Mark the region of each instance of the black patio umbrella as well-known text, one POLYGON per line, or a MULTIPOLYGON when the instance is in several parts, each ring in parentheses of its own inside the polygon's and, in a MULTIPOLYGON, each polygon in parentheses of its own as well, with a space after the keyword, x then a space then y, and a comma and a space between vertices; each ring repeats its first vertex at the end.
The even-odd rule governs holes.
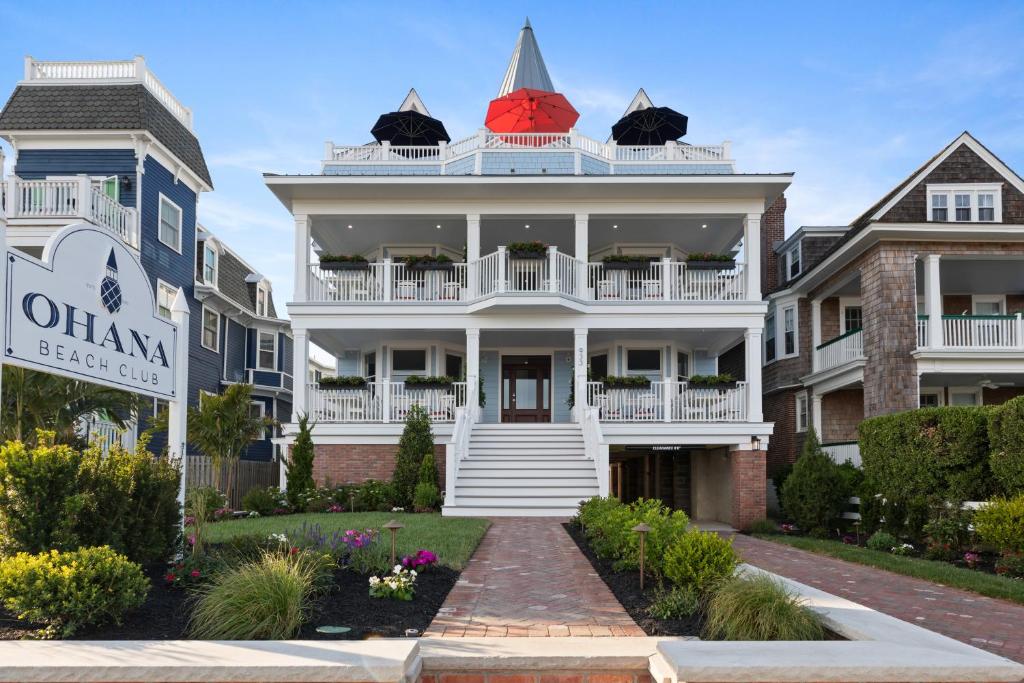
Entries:
POLYGON ((686 134, 688 120, 686 116, 668 107, 650 107, 629 113, 612 126, 612 136, 620 145, 662 145, 671 140, 675 140, 686 134))
POLYGON ((412 110, 385 113, 380 116, 371 131, 377 141, 389 141, 392 145, 401 146, 424 146, 437 145, 440 139, 450 143, 450 137, 441 121, 412 110))

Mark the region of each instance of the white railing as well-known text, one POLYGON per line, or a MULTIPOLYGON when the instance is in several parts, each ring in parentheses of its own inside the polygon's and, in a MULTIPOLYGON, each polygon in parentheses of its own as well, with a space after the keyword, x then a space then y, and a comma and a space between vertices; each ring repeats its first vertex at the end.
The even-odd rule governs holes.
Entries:
POLYGON ((89 177, 83 176, 27 180, 11 176, 4 185, 3 202, 8 218, 48 219, 53 218, 64 219, 79 218, 91 221, 116 233, 126 244, 139 248, 137 213, 135 209, 123 206, 92 185, 89 177))
POLYGON ((595 301, 649 301, 662 299, 672 301, 730 301, 745 300, 746 289, 743 264, 738 264, 733 267, 713 270, 688 268, 685 262, 665 260, 653 261, 645 268, 629 269, 619 269, 604 263, 588 263, 588 283, 589 297, 595 301))
POLYGON ((863 359, 863 330, 857 329, 835 338, 820 345, 814 350, 813 370, 817 372, 827 370, 856 360, 863 359))
POLYGON ((609 496, 609 446, 604 440, 599 418, 599 409, 588 406, 581 406, 580 419, 584 444, 585 455, 594 461, 598 482, 598 496, 609 496))
POLYGON ((468 455, 471 435, 473 427, 477 420, 477 409, 469 406, 455 407, 455 417, 451 440, 446 445, 445 487, 444 492, 445 505, 452 506, 456 505, 455 496, 455 484, 457 480, 459 465, 468 455))
POLYGON ((727 301, 744 300, 746 296, 746 284, 745 267, 742 263, 728 269, 699 269, 687 268, 685 262, 671 264, 672 299, 683 301, 727 301))
POLYGON ((587 382, 587 405, 597 409, 599 419, 603 422, 725 422, 742 421, 746 420, 747 386, 745 382, 736 382, 734 386, 726 386, 719 388, 699 388, 691 386, 687 382, 669 381, 651 381, 649 387, 625 388, 606 388, 602 382, 587 382))
POLYGON ((841 464, 847 461, 858 467, 862 466, 858 442, 854 441, 852 442, 846 442, 826 443, 822 444, 823 451, 829 455, 837 464, 841 464))
POLYGON ((391 420, 397 422, 404 421, 413 406, 418 406, 424 409, 433 422, 451 422, 455 420, 455 408, 466 406, 466 382, 456 382, 449 388, 421 388, 408 386, 401 382, 392 382, 390 387, 391 395, 390 400, 391 420))
POLYGON ((113 444, 117 443, 127 450, 134 451, 137 443, 136 426, 135 421, 129 421, 123 429, 113 422, 93 415, 82 418, 78 423, 78 434, 91 445, 99 443, 103 452, 107 453, 113 444))
POLYGON ((95 61, 39 61, 26 56, 25 63, 24 81, 60 82, 74 81, 117 82, 121 81, 141 83, 182 123, 191 131, 193 123, 192 111, 180 103, 169 90, 148 68, 143 57, 137 57, 133 60, 95 61))
POLYGON ((917 347, 924 347, 928 346, 928 320, 927 316, 918 316, 916 321, 917 343, 917 347))
POLYGON ((415 268, 403 263, 386 263, 385 267, 390 270, 389 277, 391 300, 406 302, 414 301, 453 302, 464 299, 467 271, 465 263, 454 263, 450 269, 427 270, 415 268))
POLYGON ((381 263, 368 263, 364 269, 348 270, 326 269, 316 264, 310 266, 310 276, 307 282, 308 300, 318 302, 451 302, 464 300, 467 283, 467 263, 454 263, 450 269, 428 270, 386 260, 381 263))
POLYGON ((545 255, 540 258, 516 258, 504 250, 506 265, 506 284, 505 291, 512 293, 533 293, 550 291, 549 279, 549 260, 545 255))
POLYGON ((653 261, 643 268, 622 269, 603 263, 588 263, 588 287, 590 295, 594 301, 635 301, 656 300, 665 298, 666 289, 663 277, 666 272, 665 265, 662 261, 653 261))
POLYGON ((310 275, 307 282, 308 300, 316 302, 372 302, 383 301, 384 263, 372 263, 364 270, 327 270, 316 264, 310 265, 310 275))
POLYGON ((398 146, 385 142, 360 145, 336 145, 327 142, 325 161, 342 163, 411 162, 447 162, 481 151, 506 151, 535 150, 544 152, 575 151, 603 160, 619 163, 695 163, 731 163, 731 146, 728 142, 718 145, 691 145, 670 141, 663 145, 619 145, 590 138, 574 130, 564 133, 497 133, 482 129, 475 134, 448 144, 442 143, 435 146, 398 146))
POLYGON ((404 382, 381 381, 368 383, 364 388, 323 388, 315 383, 309 384, 307 397, 309 412, 315 421, 321 423, 337 423, 402 422, 415 404, 425 410, 433 422, 453 422, 456 417, 456 408, 465 407, 467 382, 455 382, 451 387, 439 388, 422 388, 406 386, 404 382))
POLYGON ((564 295, 578 297, 579 280, 581 271, 585 264, 570 255, 560 252, 553 252, 554 256, 553 260, 554 284, 554 291, 564 295))
POLYGON ((1008 349, 1021 347, 1024 342, 1022 338, 1022 322, 1020 314, 1013 316, 984 315, 942 316, 943 343, 946 348, 963 349, 1008 349))

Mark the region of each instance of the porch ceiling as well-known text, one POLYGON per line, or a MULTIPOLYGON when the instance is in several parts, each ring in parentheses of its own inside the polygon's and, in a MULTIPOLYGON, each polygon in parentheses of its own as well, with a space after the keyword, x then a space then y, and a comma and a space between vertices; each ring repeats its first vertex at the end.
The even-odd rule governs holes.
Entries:
POLYGON ((317 245, 327 253, 345 254, 362 253, 375 249, 383 244, 393 245, 404 244, 440 244, 461 252, 466 242, 466 216, 380 216, 352 215, 348 216, 317 216, 312 222, 312 236, 317 245))
MULTIPOLYGON (((944 256, 940 261, 940 289, 943 294, 1024 294, 1024 262, 1020 259, 993 259, 985 260, 948 258, 944 256)), ((924 295, 924 262, 919 259, 916 265, 917 294, 924 295)))
POLYGON ((1001 386, 1013 386, 1020 387, 1024 386, 1024 374, 1018 373, 959 373, 955 374, 949 373, 925 373, 920 376, 920 387, 943 387, 947 386, 962 387, 979 387, 983 385, 995 384, 1001 386))

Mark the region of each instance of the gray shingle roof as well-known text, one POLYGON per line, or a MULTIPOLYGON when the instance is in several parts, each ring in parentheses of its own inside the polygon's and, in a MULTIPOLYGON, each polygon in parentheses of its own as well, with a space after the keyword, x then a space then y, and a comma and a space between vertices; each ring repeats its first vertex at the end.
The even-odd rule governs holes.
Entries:
POLYGON ((223 294, 245 307, 250 314, 256 314, 255 297, 255 290, 250 288, 246 281, 252 270, 226 250, 221 252, 219 259, 218 287, 223 294))
POLYGON ((212 181, 198 139, 176 118, 141 84, 128 85, 17 86, 0 115, 0 130, 10 131, 27 130, 146 130, 212 188, 212 181))

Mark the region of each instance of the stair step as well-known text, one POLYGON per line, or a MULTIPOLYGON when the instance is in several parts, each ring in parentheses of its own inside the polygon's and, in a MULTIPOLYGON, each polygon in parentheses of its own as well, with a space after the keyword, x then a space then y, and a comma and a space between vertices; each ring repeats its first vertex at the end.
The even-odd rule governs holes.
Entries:
POLYGON ((597 494, 597 485, 579 486, 539 486, 517 487, 485 486, 468 486, 456 485, 455 491, 456 500, 463 500, 468 497, 478 497, 490 500, 501 498, 535 499, 566 498, 577 500, 592 496, 597 494))
POLYGON ((460 505, 454 506, 445 506, 441 513, 447 517, 545 517, 570 518, 576 514, 577 506, 563 507, 540 505, 500 506, 476 505, 460 505))
POLYGON ((583 440, 581 436, 563 435, 521 435, 497 436, 472 434, 470 437, 470 444, 493 444, 497 445, 520 444, 524 444, 528 443, 535 444, 543 443, 548 444, 582 444, 583 440))
POLYGON ((499 468, 507 466, 520 467, 529 467, 542 469, 553 468, 587 468, 594 469, 594 461, 581 457, 566 457, 552 456, 535 458, 498 456, 489 456, 479 457, 471 455, 460 463, 460 472, 463 467, 495 467, 499 468))
POLYGON ((581 448, 518 448, 506 447, 482 448, 472 445, 469 450, 469 456, 491 457, 585 457, 585 450, 581 448))
POLYGON ((468 505, 473 506, 500 507, 518 507, 539 506, 564 509, 574 511, 578 508, 580 502, 597 495, 597 490, 577 495, 547 495, 536 493, 532 493, 526 496, 514 495, 499 496, 481 495, 462 495, 456 491, 455 500, 456 506, 468 505))
POLYGON ((511 475, 489 475, 482 474, 464 475, 460 471, 455 489, 460 491, 462 487, 481 487, 494 486, 517 487, 545 487, 558 486, 575 487, 580 486, 597 487, 597 476, 588 476, 578 473, 574 476, 565 476, 553 475, 529 477, 521 474, 511 475))

